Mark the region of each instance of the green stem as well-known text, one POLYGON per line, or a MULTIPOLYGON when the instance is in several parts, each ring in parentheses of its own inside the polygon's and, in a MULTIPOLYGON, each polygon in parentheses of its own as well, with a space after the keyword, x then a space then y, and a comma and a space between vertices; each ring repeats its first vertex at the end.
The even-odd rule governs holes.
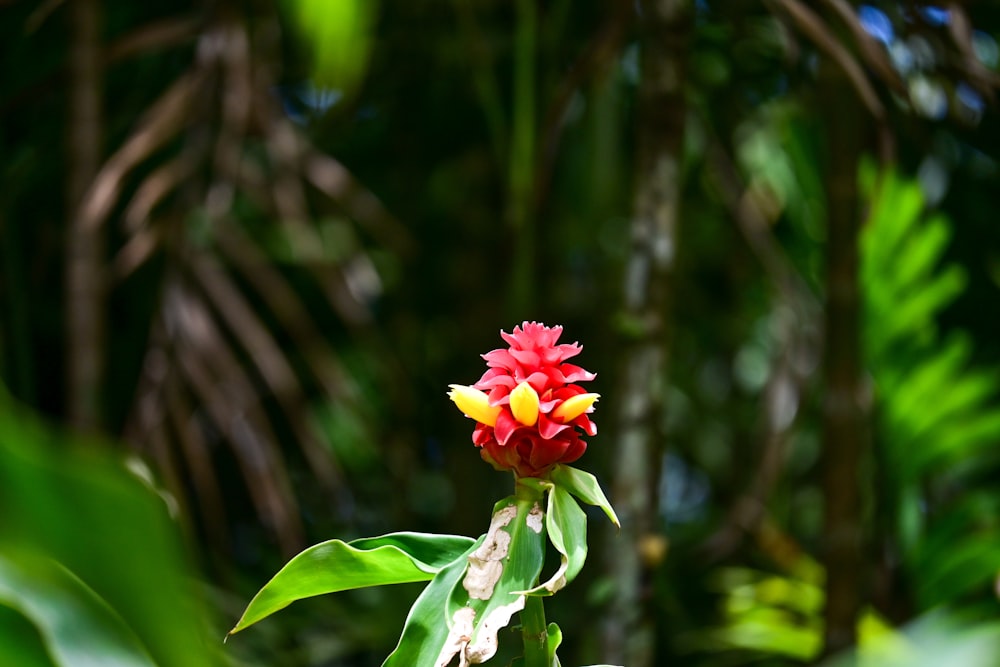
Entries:
POLYGON ((525 607, 521 612, 522 632, 524 647, 524 667, 551 667, 549 663, 548 637, 543 598, 538 596, 527 596, 525 607))
MULTIPOLYGON (((524 648, 524 667, 551 667, 549 659, 548 634, 544 608, 544 598, 537 596, 526 596, 525 606, 521 613, 521 623, 524 648)), ((541 487, 523 483, 521 479, 515 479, 515 498, 519 501, 526 501, 544 507, 545 492, 541 487)))
POLYGON ((516 4, 516 29, 514 37, 513 98, 509 168, 509 191, 508 214, 515 240, 511 294, 512 311, 519 313, 528 312, 533 307, 535 282, 535 230, 533 224, 533 205, 535 172, 536 124, 536 72, 538 19, 537 0, 518 0, 516 4))

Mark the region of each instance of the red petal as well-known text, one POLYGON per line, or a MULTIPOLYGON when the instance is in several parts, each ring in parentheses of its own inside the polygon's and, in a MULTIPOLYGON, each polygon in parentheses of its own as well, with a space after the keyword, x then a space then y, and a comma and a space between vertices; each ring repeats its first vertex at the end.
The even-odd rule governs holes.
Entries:
POLYGON ((486 379, 482 379, 472 387, 485 391, 498 387, 505 387, 510 389, 517 385, 513 378, 506 371, 501 371, 501 374, 491 378, 486 379))
POLYGON ((550 440, 536 441, 530 455, 529 461, 532 466, 539 470, 546 468, 560 461, 570 446, 570 442, 562 439, 550 440))
POLYGON ((485 424, 478 424, 474 430, 472 439, 474 444, 478 447, 482 447, 490 441, 494 440, 493 429, 485 424))
POLYGON ((535 389, 537 393, 542 394, 546 389, 549 379, 548 375, 543 372, 537 371, 530 374, 525 380, 535 389))
POLYGON ((522 337, 529 339, 537 346, 543 346, 548 347, 554 344, 561 334, 563 330, 561 326, 548 327, 541 323, 527 321, 522 323, 521 327, 522 331, 522 337))
MULTIPOLYGON (((560 424, 550 419, 543 414, 540 414, 537 424, 538 432, 541 437, 545 439, 551 439, 563 431, 571 427, 567 424, 560 424)), ((498 419, 498 427, 499 425, 499 417, 498 419)))
POLYGON ((506 378, 510 378, 510 372, 506 369, 496 367, 492 367, 485 371, 475 386, 477 388, 484 389, 489 387, 482 387, 476 386, 482 384, 488 384, 491 386, 496 383, 502 381, 506 378))
POLYGON ((489 404, 492 406, 509 404, 509 396, 510 390, 507 386, 499 385, 490 390, 488 397, 489 404))
POLYGON ((497 422, 494 428, 495 436, 498 442, 502 446, 506 446, 510 438, 520 425, 513 417, 509 409, 503 409, 497 417, 497 422))
POLYGON ((518 342, 520 331, 518 327, 515 327, 513 333, 509 334, 501 330, 500 335, 503 340, 508 343, 509 346, 513 347, 518 345, 518 342))
POLYGON ((576 418, 570 423, 574 426, 581 428, 588 436, 595 436, 597 433, 597 425, 584 413, 576 418))
POLYGON ((518 365, 516 359, 510 355, 510 351, 502 349, 497 349, 480 356, 486 360, 489 367, 500 368, 504 368, 511 371, 518 365))
POLYGON ((482 458, 488 462, 496 469, 502 471, 514 469, 519 464, 519 458, 513 448, 507 448, 499 446, 495 440, 489 443, 482 449, 481 454, 482 458))
POLYGON ((540 402, 539 407, 540 412, 545 414, 549 413, 559 404, 563 401, 556 399, 555 400, 545 401, 540 402))
POLYGON ((560 357, 557 361, 563 361, 579 354, 582 352, 582 347, 577 343, 570 344, 562 344, 555 347, 554 350, 558 351, 560 357))
POLYGON ((536 367, 540 364, 540 358, 537 352, 526 350, 510 349, 510 354, 516 361, 525 366, 536 367))
POLYGON ((563 455, 559 462, 562 463, 572 463, 581 457, 586 450, 587 447, 585 442, 581 439, 577 438, 572 442, 570 446, 563 455))
POLYGON ((587 393, 586 390, 578 385, 572 384, 560 387, 553 392, 552 399, 561 401, 566 400, 580 394, 587 393))
POLYGON ((559 368, 561 372, 565 377, 564 382, 569 383, 584 381, 590 381, 596 378, 596 374, 591 373, 580 367, 572 364, 562 364, 559 368))

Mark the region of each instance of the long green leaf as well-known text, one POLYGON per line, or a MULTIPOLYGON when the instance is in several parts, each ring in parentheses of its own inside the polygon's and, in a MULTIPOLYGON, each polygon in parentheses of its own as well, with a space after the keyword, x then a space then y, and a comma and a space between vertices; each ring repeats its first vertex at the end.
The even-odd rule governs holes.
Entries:
MULTIPOLYGON (((0 604, 19 612, 35 626, 52 661, 58 667, 155 667, 155 663, 132 631, 114 611, 91 589, 59 564, 43 556, 22 553, 16 558, 6 555, 0 556, 0 604)), ((11 664, 3 661, 11 657, 0 656, 0 663, 11 664)))
MULTIPOLYGON (((51 581, 67 585, 66 594, 76 598, 81 586, 93 592, 125 624, 157 667, 203 667, 218 664, 214 640, 207 638, 207 622, 191 585, 191 569, 164 500, 122 465, 120 449, 103 442, 78 438, 49 427, 15 405, 0 389, 0 524, 3 533, 0 552, 8 558, 17 552, 43 555, 64 570, 65 578, 53 573, 51 581)), ((6 631, 20 627, 7 612, 8 623, 0 628, 0 646, 7 644, 6 631)), ((77 627, 99 621, 79 615, 73 620, 77 627)), ((0 650, 0 664, 22 666, 0 650)), ((21 604, 42 604, 21 595, 21 604)), ((79 609, 101 613, 99 605, 79 609)))
POLYGON ((916 582, 916 593, 919 601, 928 608, 939 606, 974 591, 984 592, 990 591, 997 572, 997 555, 1000 551, 1000 535, 995 530, 969 538, 964 536, 950 543, 946 549, 939 549, 931 554, 920 553, 915 561, 919 571, 926 574, 916 582))
POLYGON ((1000 411, 980 410, 960 423, 955 424, 946 432, 941 434, 934 443, 929 443, 926 451, 923 456, 927 466, 948 466, 950 470, 949 475, 953 476, 968 471, 980 472, 981 468, 978 456, 995 452, 996 442, 1000 441, 1000 411))
POLYGON ((46 651, 43 640, 34 624, 17 610, 7 607, 5 602, 0 601, 0 655, 10 664, 20 667, 54 667, 54 663, 46 651))
POLYGON ((403 531, 372 538, 363 538, 352 540, 349 544, 352 548, 363 550, 375 549, 384 546, 394 546, 412 557, 418 566, 427 568, 433 574, 454 561, 476 542, 472 537, 444 534, 434 534, 403 531))
POLYGON ((418 533, 395 533, 376 538, 368 538, 348 543, 338 540, 332 540, 312 546, 296 556, 277 573, 253 598, 239 621, 229 634, 238 632, 298 600, 323 594, 371 586, 426 581, 431 580, 441 569, 461 556, 475 542, 470 538, 451 535, 434 535, 418 533))

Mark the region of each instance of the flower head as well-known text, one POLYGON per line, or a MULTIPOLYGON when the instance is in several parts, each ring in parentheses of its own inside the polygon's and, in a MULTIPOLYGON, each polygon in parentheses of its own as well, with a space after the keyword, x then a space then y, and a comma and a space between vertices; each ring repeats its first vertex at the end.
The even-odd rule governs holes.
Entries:
POLYGON ((501 332, 501 336, 508 344, 508 349, 497 349, 483 355, 489 369, 473 386, 451 385, 449 396, 467 416, 477 421, 473 436, 473 443, 482 449, 481 456, 499 470, 512 470, 520 477, 544 476, 554 464, 574 462, 587 449, 579 431, 591 436, 596 435, 596 424, 588 417, 600 395, 586 392, 576 382, 594 380, 594 374, 566 361, 582 351, 580 344, 557 344, 563 327, 548 327, 536 322, 524 322, 511 333, 501 332))

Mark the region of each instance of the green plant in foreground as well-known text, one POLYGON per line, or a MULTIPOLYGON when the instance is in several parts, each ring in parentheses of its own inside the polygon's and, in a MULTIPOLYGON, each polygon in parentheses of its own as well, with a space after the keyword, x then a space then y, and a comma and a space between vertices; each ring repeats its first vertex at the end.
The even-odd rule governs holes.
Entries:
POLYGON ((498 470, 514 472, 515 494, 495 504, 488 532, 476 539, 460 536, 404 532, 346 542, 334 539, 314 546, 297 555, 257 593, 230 634, 236 633, 299 599, 332 592, 385 584, 430 581, 409 612, 398 644, 382 667, 481 664, 496 656, 500 632, 519 613, 523 648, 522 667, 550 667, 560 664, 556 654, 562 635, 556 623, 546 623, 543 599, 559 591, 579 574, 587 557, 586 516, 577 501, 600 507, 617 526, 619 520, 594 476, 566 465, 578 459, 587 448, 577 429, 592 437, 597 431, 589 416, 598 397, 575 384, 596 377, 582 368, 565 361, 582 351, 578 344, 556 344, 563 328, 528 322, 501 336, 510 346, 483 355, 489 368, 475 386, 452 385, 449 396, 466 415, 476 421, 473 439, 483 458, 498 470), (550 578, 540 581, 548 539, 560 556, 560 567, 550 578))
POLYGON ((216 640, 212 640, 206 610, 191 583, 192 568, 166 503, 141 479, 124 468, 118 455, 104 442, 54 429, 14 402, 0 386, 0 665, 7 667, 208 667, 221 664, 216 640))

